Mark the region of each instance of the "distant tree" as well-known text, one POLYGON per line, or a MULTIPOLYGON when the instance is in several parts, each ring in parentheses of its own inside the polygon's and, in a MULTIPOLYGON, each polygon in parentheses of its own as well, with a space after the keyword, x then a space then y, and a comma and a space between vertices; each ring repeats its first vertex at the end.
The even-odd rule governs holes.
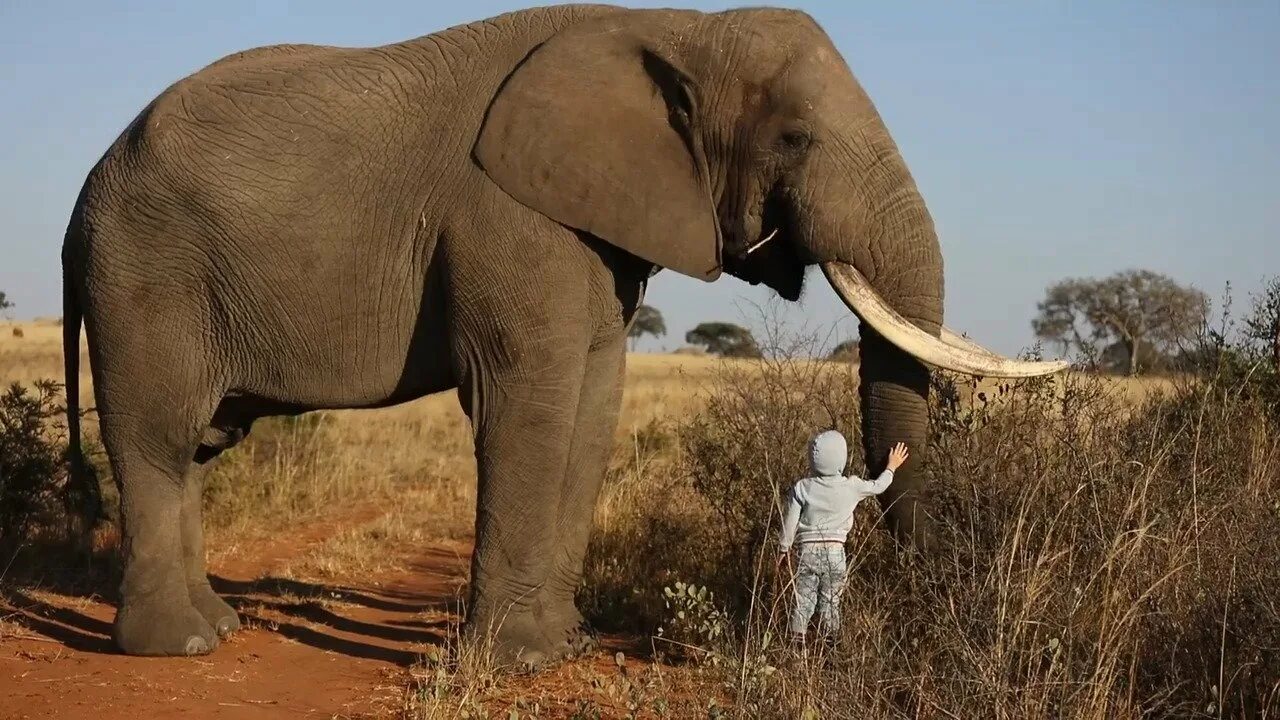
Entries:
POLYGON ((859 359, 859 345, 858 340, 846 340, 836 345, 828 355, 828 359, 833 361, 854 362, 859 359))
POLYGON ((725 357, 748 358, 757 358, 762 356, 758 346, 749 330, 734 324, 719 322, 710 322, 700 324, 685 334, 685 339, 689 344, 703 346, 711 353, 725 357))
POLYGON ((628 331, 628 336, 631 340, 632 349, 634 350, 639 339, 646 334, 657 337, 666 335, 667 331, 663 317, 659 311, 651 306, 641 304, 637 308, 631 326, 628 331))
POLYGON ((13 303, 7 300, 6 294, 2 291, 0 291, 0 314, 5 314, 7 317, 7 311, 13 307, 13 303))
POLYGON ((1098 358, 1111 345, 1118 344, 1125 359, 1122 364, 1123 371, 1132 375, 1143 370, 1143 356, 1169 356, 1196 333, 1205 321, 1208 305, 1208 298, 1199 290, 1181 285, 1169 277, 1146 270, 1130 270, 1101 279, 1068 279, 1049 287, 1044 301, 1038 303, 1039 314, 1032 322, 1033 329, 1039 338, 1060 344, 1064 350, 1075 349, 1098 358))
MULTIPOLYGON (((1179 365, 1178 358, 1185 349, 1171 356, 1159 351, 1146 341, 1139 341, 1136 354, 1138 367, 1144 372, 1159 372, 1171 369, 1179 365)), ((1103 348, 1098 354, 1096 360, 1099 367, 1107 373, 1127 374, 1132 361, 1131 351, 1122 341, 1115 341, 1103 348)))

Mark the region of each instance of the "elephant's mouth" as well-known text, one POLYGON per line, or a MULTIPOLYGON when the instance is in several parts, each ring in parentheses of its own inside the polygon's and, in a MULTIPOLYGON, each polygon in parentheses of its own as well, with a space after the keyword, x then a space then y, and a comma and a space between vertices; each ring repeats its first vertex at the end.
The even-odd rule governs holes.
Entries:
POLYGON ((725 259, 726 270, 731 274, 754 285, 763 283, 787 300, 794 301, 800 297, 805 276, 805 264, 800 255, 796 241, 799 236, 792 208, 781 192, 775 190, 766 197, 761 214, 761 235, 725 259))

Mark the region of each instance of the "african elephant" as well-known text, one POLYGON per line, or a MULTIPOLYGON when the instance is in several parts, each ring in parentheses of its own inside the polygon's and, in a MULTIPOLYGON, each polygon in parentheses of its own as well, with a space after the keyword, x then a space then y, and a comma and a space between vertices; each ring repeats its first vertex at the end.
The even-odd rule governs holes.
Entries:
MULTIPOLYGON (((574 598, 619 407, 627 328, 652 273, 664 268, 712 282, 724 272, 797 300, 808 266, 816 264, 862 322, 861 390, 866 460, 875 474, 893 440, 923 449, 928 364, 974 374, 1011 377, 1053 373, 1062 365, 1006 360, 943 331, 943 268, 933 223, 902 158, 871 102, 824 31, 804 13, 766 8, 715 13, 570 5, 519 11, 392 45, 360 49, 299 45, 268 46, 231 55, 173 84, 143 109, 91 170, 72 212, 63 249, 66 377, 75 436, 79 331, 85 322, 102 436, 121 495, 125 567, 113 639, 126 654, 205 654, 240 624, 234 611, 211 590, 205 572, 200 501, 203 479, 214 457, 245 437, 256 418, 321 409, 379 407, 455 388, 473 426, 479 485, 466 632, 489 635, 504 654, 535 665, 579 648, 583 623, 574 598)), ((921 483, 911 463, 884 496, 891 528, 906 540, 924 537, 917 513, 921 483)))

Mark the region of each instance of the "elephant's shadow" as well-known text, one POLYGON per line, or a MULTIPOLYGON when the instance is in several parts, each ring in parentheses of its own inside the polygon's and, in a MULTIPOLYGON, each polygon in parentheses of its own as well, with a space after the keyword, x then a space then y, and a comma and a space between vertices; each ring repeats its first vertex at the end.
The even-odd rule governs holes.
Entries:
POLYGON ((384 591, 376 594, 341 584, 323 584, 284 578, 269 577, 251 581, 233 580, 214 575, 210 577, 213 589, 241 613, 242 620, 293 640, 323 650, 353 657, 382 661, 402 666, 413 665, 421 654, 408 648, 415 646, 439 646, 446 643, 456 616, 456 599, 452 596, 384 591), (353 610, 352 617, 328 607, 330 598, 353 610), (376 621, 358 618, 371 611, 381 617, 376 621), (423 616, 443 618, 424 621, 423 616))
MULTIPOLYGON (((31 589, 0 586, 0 620, 25 629, 27 633, 40 639, 56 642, 71 650, 96 654, 117 652, 111 640, 111 624, 74 608, 56 605, 40 598, 31 589)), ((21 633, 5 633, 20 638, 21 633)))
MULTIPOLYGON (((451 596, 386 591, 375 594, 340 584, 323 584, 271 576, 251 581, 234 580, 214 575, 209 578, 214 590, 238 611, 247 624, 327 652, 406 666, 414 664, 421 656, 411 648, 444 645, 455 628, 457 600, 451 596), (328 605, 331 598, 358 616, 372 613, 381 617, 377 623, 341 614, 328 605)), ((0 586, 0 618, 25 629, 26 634, 60 644, 71 650, 95 654, 114 654, 118 652, 111 639, 111 621, 81 602, 60 603, 55 599, 42 597, 45 592, 71 598, 104 602, 106 582, 45 583, 30 587, 0 586)))

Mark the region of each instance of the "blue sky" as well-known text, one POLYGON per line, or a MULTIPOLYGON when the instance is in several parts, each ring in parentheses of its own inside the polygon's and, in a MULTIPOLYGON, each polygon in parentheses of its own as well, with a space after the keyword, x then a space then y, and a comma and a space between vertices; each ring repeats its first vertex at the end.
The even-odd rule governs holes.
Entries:
MULTIPOLYGON (((1033 343, 1029 322, 1047 284, 1067 276, 1096 276, 1138 266, 1163 272, 1218 297, 1229 280, 1239 299, 1280 268, 1280 2, 916 2, 912 3, 783 2, 807 10, 826 28, 885 117, 937 221, 946 260, 947 322, 1000 351, 1014 352, 1033 343)), ((363 46, 396 41, 520 7, 512 2, 427 3, 421 0, 179 3, 6 0, 0 11, 0 285, 15 304, 18 318, 60 313, 58 253, 66 220, 86 172, 139 109, 169 83, 229 52, 281 41, 363 46)), ((642 347, 677 346, 684 331, 703 319, 752 320, 748 304, 767 301, 770 293, 728 277, 710 285, 664 272, 654 281, 647 301, 664 312, 671 337, 642 347)), ((816 273, 801 305, 787 309, 786 318, 849 337, 857 324, 816 273)), ((686 5, 712 11, 743 3, 691 2, 686 5)))

